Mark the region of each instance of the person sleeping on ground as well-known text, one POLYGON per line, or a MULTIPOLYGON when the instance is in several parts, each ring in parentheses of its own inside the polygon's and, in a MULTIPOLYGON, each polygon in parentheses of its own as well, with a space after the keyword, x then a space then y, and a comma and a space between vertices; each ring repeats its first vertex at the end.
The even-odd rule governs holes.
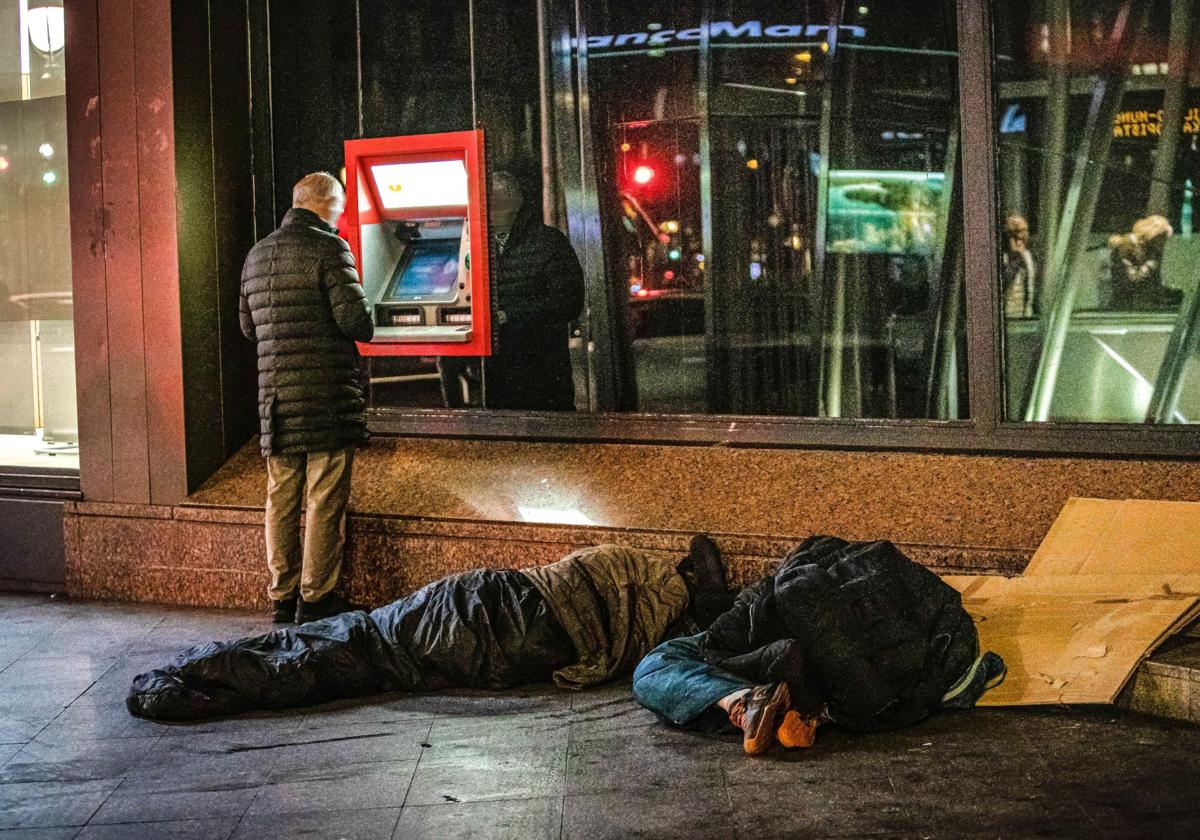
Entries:
POLYGON ((132 714, 166 720, 193 720, 259 709, 277 709, 390 691, 427 691, 455 687, 505 688, 551 679, 562 687, 580 689, 634 672, 634 698, 672 724, 692 728, 732 727, 741 730, 745 752, 758 755, 778 743, 788 747, 812 745, 817 727, 827 720, 853 731, 874 732, 913 724, 940 708, 967 708, 1005 676, 1004 662, 994 653, 978 654, 978 636, 957 592, 887 543, 851 543, 831 537, 814 537, 797 546, 777 569, 733 599, 726 589, 724 565, 712 540, 697 535, 686 558, 677 565, 619 545, 584 549, 552 565, 521 571, 479 571, 448 577, 373 613, 357 611, 256 637, 195 647, 166 667, 136 676, 126 702, 132 714))
POLYGON ((613 544, 579 550, 555 564, 523 570, 478 570, 447 577, 372 613, 359 610, 246 639, 202 645, 184 652, 170 665, 135 676, 125 703, 133 715, 161 720, 184 721, 231 715, 253 710, 280 709, 387 692, 423 692, 457 687, 499 689, 552 680, 561 687, 579 689, 629 674, 642 658, 665 638, 702 629, 732 603, 719 555, 706 538, 696 537, 690 554, 681 561, 659 559, 645 552, 613 544))
POLYGON ((665 641, 636 666, 632 691, 638 702, 672 724, 690 729, 741 729, 744 752, 758 756, 778 743, 787 748, 812 746, 818 726, 827 721, 851 731, 870 733, 899 728, 919 722, 940 708, 970 708, 985 691, 1001 683, 1007 671, 1003 660, 991 651, 980 655, 975 623, 962 607, 960 594, 929 570, 911 561, 888 542, 855 543, 820 535, 806 540, 790 552, 776 571, 741 592, 733 606, 700 634, 665 641))

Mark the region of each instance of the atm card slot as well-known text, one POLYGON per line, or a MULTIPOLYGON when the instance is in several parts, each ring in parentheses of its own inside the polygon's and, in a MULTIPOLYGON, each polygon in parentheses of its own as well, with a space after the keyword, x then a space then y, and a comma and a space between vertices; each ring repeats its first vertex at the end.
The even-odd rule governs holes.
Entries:
POLYGON ((424 315, 421 307, 392 307, 377 307, 377 325, 383 327, 414 327, 424 325, 424 315))
POLYGON ((441 309, 439 313, 439 319, 440 323, 445 325, 460 326, 464 325, 469 326, 472 324, 472 312, 470 307, 451 307, 441 309))

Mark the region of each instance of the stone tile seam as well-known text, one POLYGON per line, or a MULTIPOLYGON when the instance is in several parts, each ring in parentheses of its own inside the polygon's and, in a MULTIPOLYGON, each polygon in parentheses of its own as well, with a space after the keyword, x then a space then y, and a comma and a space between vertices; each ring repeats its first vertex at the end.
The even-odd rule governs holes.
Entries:
MULTIPOLYGON (((408 807, 408 799, 411 793, 413 784, 420 769, 420 765, 425 753, 425 748, 423 747, 416 760, 400 805, 401 811, 393 828, 392 832, 394 837, 394 835, 404 808, 408 807)), ((432 731, 438 719, 439 718, 435 717, 429 720, 429 725, 422 740, 422 744, 431 743, 432 731)))
MULTIPOLYGON (((247 806, 247 813, 239 818, 230 837, 236 835, 239 827, 248 819, 278 820, 280 817, 295 818, 317 816, 322 816, 330 814, 349 813, 355 814, 367 812, 380 812, 396 810, 400 812, 404 810, 401 806, 390 805, 362 808, 339 808, 315 810, 293 811, 277 814, 264 814, 249 816, 248 811, 250 806, 247 806)), ((402 813, 397 813, 397 822, 392 827, 389 837, 393 836, 402 813)), ((108 825, 137 825, 142 823, 109 823, 108 825)), ((225 818, 194 818, 199 820, 210 819, 235 819, 231 817, 225 818)), ((441 807, 440 806, 408 806, 409 808, 424 807, 441 807)), ((167 820, 162 822, 179 822, 179 820, 167 820)))
MULTIPOLYGON (((436 517, 351 511, 351 518, 359 528, 374 523, 401 523, 424 524, 435 530, 440 526, 464 524, 479 528, 492 528, 508 530, 527 528, 560 533, 567 535, 583 532, 608 533, 634 533, 674 537, 694 533, 694 529, 643 528, 627 526, 568 526, 545 523, 474 519, 459 517, 436 517)), ((140 516, 136 514, 110 510, 80 511, 75 515, 93 518, 141 519, 149 521, 176 521, 247 527, 262 527, 258 521, 226 521, 189 515, 182 511, 221 510, 235 512, 260 514, 262 508, 243 508, 189 505, 172 507, 173 516, 140 516)), ((959 549, 1000 553, 1005 552, 1032 553, 1037 549, 1020 546, 991 546, 955 543, 940 544, 898 540, 897 545, 916 548, 935 548, 941 550, 959 549)), ((756 542, 793 543, 809 536, 804 534, 778 535, 708 531, 709 536, 735 542, 756 542)), ((107 503, 92 503, 100 506, 107 503)))
POLYGON ((1160 680, 1170 680, 1182 682, 1200 682, 1200 669, 1147 660, 1142 663, 1142 668, 1146 674, 1160 680))
MULTIPOLYGON (((363 533, 393 533, 382 523, 426 523, 430 525, 445 525, 464 524, 478 528, 514 530, 527 528, 560 533, 564 538, 451 534, 455 539, 524 542, 543 544, 570 543, 589 544, 576 538, 589 533, 676 537, 694 533, 691 529, 658 529, 617 526, 588 526, 584 527, 556 526, 550 524, 450 518, 410 517, 400 514, 359 513, 351 512, 350 517, 354 529, 363 533), (370 527, 375 522, 381 523, 381 527, 370 527)), ((947 552, 959 551, 1003 556, 1014 555, 1032 555, 1037 548, 901 541, 894 544, 901 549, 947 552)), ((225 521, 187 517, 161 517, 105 512, 81 512, 73 515, 97 519, 143 519, 149 522, 167 521, 261 530, 261 523, 225 521)), ((706 532, 710 536, 733 544, 760 541, 794 544, 805 539, 805 535, 773 535, 718 532, 706 532)), ((433 527, 428 530, 406 530, 401 533, 415 537, 448 537, 433 527)), ((734 550, 743 556, 774 556, 734 550)), ((242 508, 236 510, 251 511, 260 509, 242 508)))

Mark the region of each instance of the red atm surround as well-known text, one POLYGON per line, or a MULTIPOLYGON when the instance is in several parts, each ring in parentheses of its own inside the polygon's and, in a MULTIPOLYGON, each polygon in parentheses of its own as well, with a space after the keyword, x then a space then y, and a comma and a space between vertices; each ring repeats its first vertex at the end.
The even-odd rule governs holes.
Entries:
POLYGON ((344 142, 347 198, 343 233, 354 255, 361 276, 372 267, 362 265, 361 226, 389 220, 424 220, 465 215, 469 219, 470 277, 472 323, 471 339, 465 342, 409 343, 378 341, 358 345, 363 356, 491 356, 492 350, 491 297, 490 293, 484 136, 481 130, 448 133, 348 140, 344 142), (385 209, 373 179, 368 175, 370 165, 432 162, 462 160, 467 172, 467 205, 463 207, 410 208, 401 210, 385 209))

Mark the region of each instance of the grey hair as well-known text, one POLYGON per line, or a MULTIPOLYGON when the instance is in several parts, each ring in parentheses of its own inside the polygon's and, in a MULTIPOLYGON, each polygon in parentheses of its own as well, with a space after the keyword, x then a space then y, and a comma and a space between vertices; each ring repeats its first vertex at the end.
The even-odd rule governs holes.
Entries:
POLYGON ((342 195, 344 191, 342 186, 338 179, 328 172, 315 172, 305 176, 294 185, 293 192, 293 206, 321 206, 342 195))

